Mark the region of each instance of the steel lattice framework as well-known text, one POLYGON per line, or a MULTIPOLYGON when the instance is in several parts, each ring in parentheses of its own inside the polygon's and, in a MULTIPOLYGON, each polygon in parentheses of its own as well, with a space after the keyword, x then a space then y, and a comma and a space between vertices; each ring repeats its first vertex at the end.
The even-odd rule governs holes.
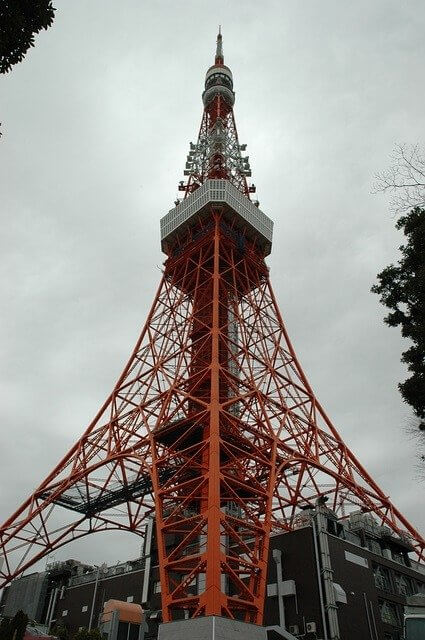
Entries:
MULTIPOLYGON (((169 215, 176 220, 186 210, 184 221, 163 235, 163 245, 168 253, 163 276, 144 328, 132 354, 113 391, 85 433, 42 484, 0 529, 0 575, 3 585, 55 549, 71 541, 98 531, 121 529, 142 535, 145 516, 155 514, 162 594, 163 620, 170 621, 185 609, 191 616, 220 615, 261 624, 264 604, 269 537, 272 530, 292 530, 302 507, 314 506, 318 498, 328 497, 328 506, 342 518, 359 509, 373 514, 378 522, 411 542, 419 558, 424 558, 425 543, 351 453, 318 402, 296 358, 274 296, 264 258, 271 248, 268 239, 249 220, 249 188, 246 182, 246 171, 235 167, 221 150, 213 146, 205 176, 191 172, 186 188, 186 198, 169 215), (208 198, 209 179, 213 186, 230 180, 232 186, 220 203, 208 198), (194 200, 202 183, 207 201, 188 209, 194 200), (247 214, 238 204, 236 192, 245 202, 247 214), (224 161, 213 160, 220 151, 224 161)), ((218 81, 208 99, 200 135, 207 136, 217 125, 211 113, 219 113, 220 103, 229 98, 218 81)), ((226 127, 235 138, 233 148, 239 148, 230 101, 226 127)), ((223 66, 220 35, 215 68, 223 66)))

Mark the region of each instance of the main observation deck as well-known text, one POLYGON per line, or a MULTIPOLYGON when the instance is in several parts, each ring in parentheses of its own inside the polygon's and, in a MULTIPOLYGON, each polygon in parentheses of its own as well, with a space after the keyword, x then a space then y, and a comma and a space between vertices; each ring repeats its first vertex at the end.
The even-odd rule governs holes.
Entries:
POLYGON ((167 247, 172 243, 178 232, 189 226, 195 219, 207 214, 210 210, 210 204, 217 204, 225 205, 226 213, 240 222, 240 226, 245 228, 249 234, 255 237, 259 245, 263 248, 265 256, 269 255, 271 251, 273 228, 273 222, 258 207, 226 179, 208 179, 203 184, 163 217, 160 221, 161 237, 161 248, 167 254, 167 247))

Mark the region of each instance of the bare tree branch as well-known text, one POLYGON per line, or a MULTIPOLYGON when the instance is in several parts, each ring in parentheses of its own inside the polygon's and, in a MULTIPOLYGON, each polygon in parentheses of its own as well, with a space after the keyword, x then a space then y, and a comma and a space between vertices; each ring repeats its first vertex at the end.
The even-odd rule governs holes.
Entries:
POLYGON ((413 415, 406 419, 405 428, 405 432, 410 441, 413 441, 417 443, 417 449, 416 453, 418 462, 416 468, 418 472, 418 479, 425 480, 424 468, 425 456, 425 431, 423 427, 424 425, 422 421, 418 420, 417 416, 413 415))
POLYGON ((397 215, 406 213, 413 207, 425 207, 425 158, 423 153, 418 145, 396 144, 391 155, 391 165, 387 170, 374 174, 375 181, 372 187, 372 193, 385 193, 389 192, 391 194, 390 205, 391 211, 397 215))

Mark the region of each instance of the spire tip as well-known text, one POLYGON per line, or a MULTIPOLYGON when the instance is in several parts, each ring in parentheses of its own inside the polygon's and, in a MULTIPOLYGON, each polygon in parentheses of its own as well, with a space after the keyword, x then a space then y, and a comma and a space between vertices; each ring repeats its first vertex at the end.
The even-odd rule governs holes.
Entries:
POLYGON ((215 60, 215 64, 224 64, 224 60, 222 42, 221 25, 219 25, 219 27, 217 39, 217 43, 215 60))

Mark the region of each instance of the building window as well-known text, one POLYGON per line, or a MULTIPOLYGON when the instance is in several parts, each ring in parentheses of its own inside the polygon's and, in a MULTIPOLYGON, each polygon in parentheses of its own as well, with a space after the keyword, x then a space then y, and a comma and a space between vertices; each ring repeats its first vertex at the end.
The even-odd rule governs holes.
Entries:
POLYGON ((88 605, 84 605, 83 607, 82 605, 82 612, 87 612, 88 610, 88 605))
POLYGON ((62 617, 63 617, 67 616, 68 612, 68 610, 63 610, 62 613, 62 617))
POLYGON ((406 618, 406 637, 413 640, 423 640, 423 618, 406 618))
POLYGON ((130 603, 133 603, 134 599, 134 596, 132 595, 129 596, 128 595, 126 601, 130 603))
POLYGON ((161 585, 160 581, 155 581, 153 587, 153 591, 156 595, 157 594, 161 593, 161 585))

